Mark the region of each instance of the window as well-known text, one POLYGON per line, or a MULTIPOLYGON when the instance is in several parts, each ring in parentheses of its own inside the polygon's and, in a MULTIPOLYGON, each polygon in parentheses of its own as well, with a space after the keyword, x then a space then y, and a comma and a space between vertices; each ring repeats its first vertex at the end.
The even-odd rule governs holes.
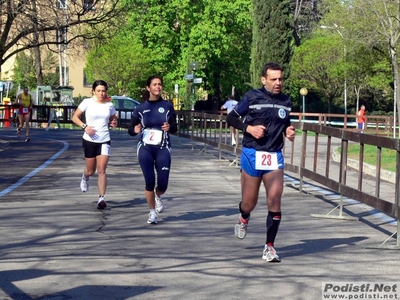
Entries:
POLYGON ((112 102, 115 108, 116 109, 120 109, 119 100, 117 99, 112 99, 112 102))
POLYGON ((86 12, 90 11, 94 9, 94 0, 83 0, 83 8, 85 12, 86 12))
POLYGON ((57 42, 65 44, 67 44, 67 29, 68 28, 64 27, 57 30, 57 35, 58 39, 57 42))
POLYGON ((88 81, 85 71, 84 69, 83 71, 83 86, 86 87, 91 87, 91 85, 88 81))
POLYGON ((67 9, 67 0, 56 0, 56 7, 59 9, 67 9))
POLYGON ((61 82, 59 82, 59 86, 68 85, 69 75, 69 67, 67 67, 64 65, 65 66, 61 66, 61 77, 60 74, 60 66, 57 66, 56 69, 56 75, 57 73, 59 77, 61 82))

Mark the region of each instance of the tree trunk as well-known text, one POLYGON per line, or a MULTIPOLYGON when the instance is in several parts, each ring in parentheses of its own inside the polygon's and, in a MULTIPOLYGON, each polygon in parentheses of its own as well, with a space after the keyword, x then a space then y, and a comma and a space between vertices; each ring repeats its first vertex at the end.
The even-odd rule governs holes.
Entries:
MULTIPOLYGON (((43 77, 41 60, 41 56, 39 47, 35 47, 34 49, 35 59, 35 67, 37 83, 38 86, 42 86, 43 84, 43 77)), ((34 33, 35 35, 37 34, 35 33, 34 33)))
MULTIPOLYGON (((35 64, 35 68, 37 83, 38 87, 43 85, 43 78, 42 69, 41 56, 39 47, 34 47, 35 64)), ((32 1, 32 8, 34 13, 36 13, 33 17, 33 26, 34 30, 33 35, 33 42, 36 46, 39 42, 38 21, 36 17, 37 13, 36 3, 35 1, 32 1)))
POLYGON ((220 108, 221 104, 221 83, 220 85, 221 79, 221 72, 220 68, 216 68, 215 70, 214 68, 214 83, 213 81, 214 94, 212 98, 213 106, 213 110, 217 110, 220 108))
MULTIPOLYGON (((400 96, 399 91, 400 85, 399 78, 399 74, 398 57, 396 47, 392 47, 392 45, 390 45, 390 55, 393 72, 394 82, 394 99, 395 97, 394 105, 397 105, 397 122, 399 122, 400 120, 400 109, 399 111, 400 103, 400 96)), ((394 133, 394 137, 398 136, 394 133)), ((394 125, 396 129, 396 124, 394 124, 394 125)))
POLYGON ((361 86, 356 86, 354 89, 356 96, 356 104, 355 113, 357 114, 359 109, 360 109, 359 101, 360 97, 360 94, 361 86))

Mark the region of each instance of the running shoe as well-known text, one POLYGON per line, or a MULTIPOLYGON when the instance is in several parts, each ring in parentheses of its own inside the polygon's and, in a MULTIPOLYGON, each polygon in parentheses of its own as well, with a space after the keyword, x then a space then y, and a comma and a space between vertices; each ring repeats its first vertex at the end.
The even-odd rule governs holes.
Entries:
POLYGON ((164 209, 164 206, 162 201, 161 196, 157 196, 156 191, 155 193, 155 208, 158 213, 162 213, 164 209))
POLYGON ((82 175, 81 184, 80 182, 80 187, 82 192, 87 192, 89 188, 89 179, 86 180, 82 175))
POLYGON ((281 261, 279 257, 276 252, 276 251, 273 246, 269 246, 265 245, 265 247, 263 251, 263 254, 262 259, 263 259, 269 262, 279 262, 281 261))
POLYGON ((21 128, 17 128, 17 136, 20 137, 21 132, 21 128))
POLYGON ((148 218, 147 223, 150 224, 157 224, 157 212, 155 210, 151 210, 148 216, 148 218))
POLYGON ((97 205, 97 209, 105 209, 107 206, 107 204, 105 200, 105 198, 102 194, 102 196, 99 196, 99 199, 97 205))
POLYGON ((239 239, 244 239, 246 235, 247 231, 247 228, 249 220, 248 218, 247 220, 243 218, 242 217, 240 213, 239 216, 237 224, 235 226, 235 236, 239 239))
POLYGON ((29 142, 30 140, 30 138, 28 137, 26 137, 25 142, 29 142))

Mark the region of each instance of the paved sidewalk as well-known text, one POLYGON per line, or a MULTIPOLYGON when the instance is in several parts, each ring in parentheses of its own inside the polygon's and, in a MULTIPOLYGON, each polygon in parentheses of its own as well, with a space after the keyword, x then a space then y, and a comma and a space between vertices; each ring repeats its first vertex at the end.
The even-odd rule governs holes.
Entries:
MULTIPOLYGON (((144 181, 136 157, 136 140, 123 131, 114 131, 112 135, 112 155, 108 169, 107 210, 99 211, 95 208, 97 199, 96 176, 90 179, 90 190, 86 193, 80 193, 79 182, 84 162, 80 145, 81 131, 32 130, 30 144, 14 137, 15 131, 0 128, 0 138, 10 143, 0 153, 0 193, 53 157, 53 161, 16 188, 0 197, 2 208, 0 212, 1 241, 0 300, 23 299, 80 299, 85 300, 116 299, 321 299, 322 282, 392 282, 397 280, 400 265, 398 251, 370 249, 385 240, 397 227, 382 220, 372 209, 361 204, 349 203, 345 206, 346 214, 359 217, 361 221, 347 221, 313 218, 309 214, 325 214, 337 204, 336 200, 299 194, 298 190, 289 186, 284 189, 282 221, 276 242, 277 250, 282 259, 282 263, 267 263, 261 259, 265 235, 266 206, 261 186, 259 204, 253 213, 246 238, 240 241, 234 237, 234 227, 238 214, 237 206, 240 199, 239 168, 230 165, 231 155, 225 154, 226 160, 218 161, 218 151, 208 147, 204 153, 202 143, 193 143, 187 139, 173 137, 172 165, 170 185, 164 199, 165 211, 161 214, 157 225, 146 224, 148 209, 144 197, 144 181)), ((286 181, 291 185, 296 179, 287 174, 286 181)))
POLYGON ((5 140, 0 139, 0 151, 1 151, 7 147, 9 146, 9 142, 5 140))

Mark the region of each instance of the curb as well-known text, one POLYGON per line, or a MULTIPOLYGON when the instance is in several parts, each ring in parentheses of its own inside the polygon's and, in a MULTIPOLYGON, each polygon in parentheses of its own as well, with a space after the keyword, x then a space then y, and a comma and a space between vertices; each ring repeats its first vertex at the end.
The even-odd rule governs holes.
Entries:
MULTIPOLYGON (((389 171, 381 169, 380 178, 391 183, 395 183, 396 181, 396 173, 394 172, 389 171)), ((376 176, 376 166, 365 163, 363 165, 363 172, 367 174, 372 176, 376 176)), ((359 161, 357 160, 347 158, 347 165, 352 168, 358 170, 359 170, 359 161)), ((340 154, 338 150, 339 147, 334 147, 332 155, 332 159, 336 162, 340 162, 340 154)))

